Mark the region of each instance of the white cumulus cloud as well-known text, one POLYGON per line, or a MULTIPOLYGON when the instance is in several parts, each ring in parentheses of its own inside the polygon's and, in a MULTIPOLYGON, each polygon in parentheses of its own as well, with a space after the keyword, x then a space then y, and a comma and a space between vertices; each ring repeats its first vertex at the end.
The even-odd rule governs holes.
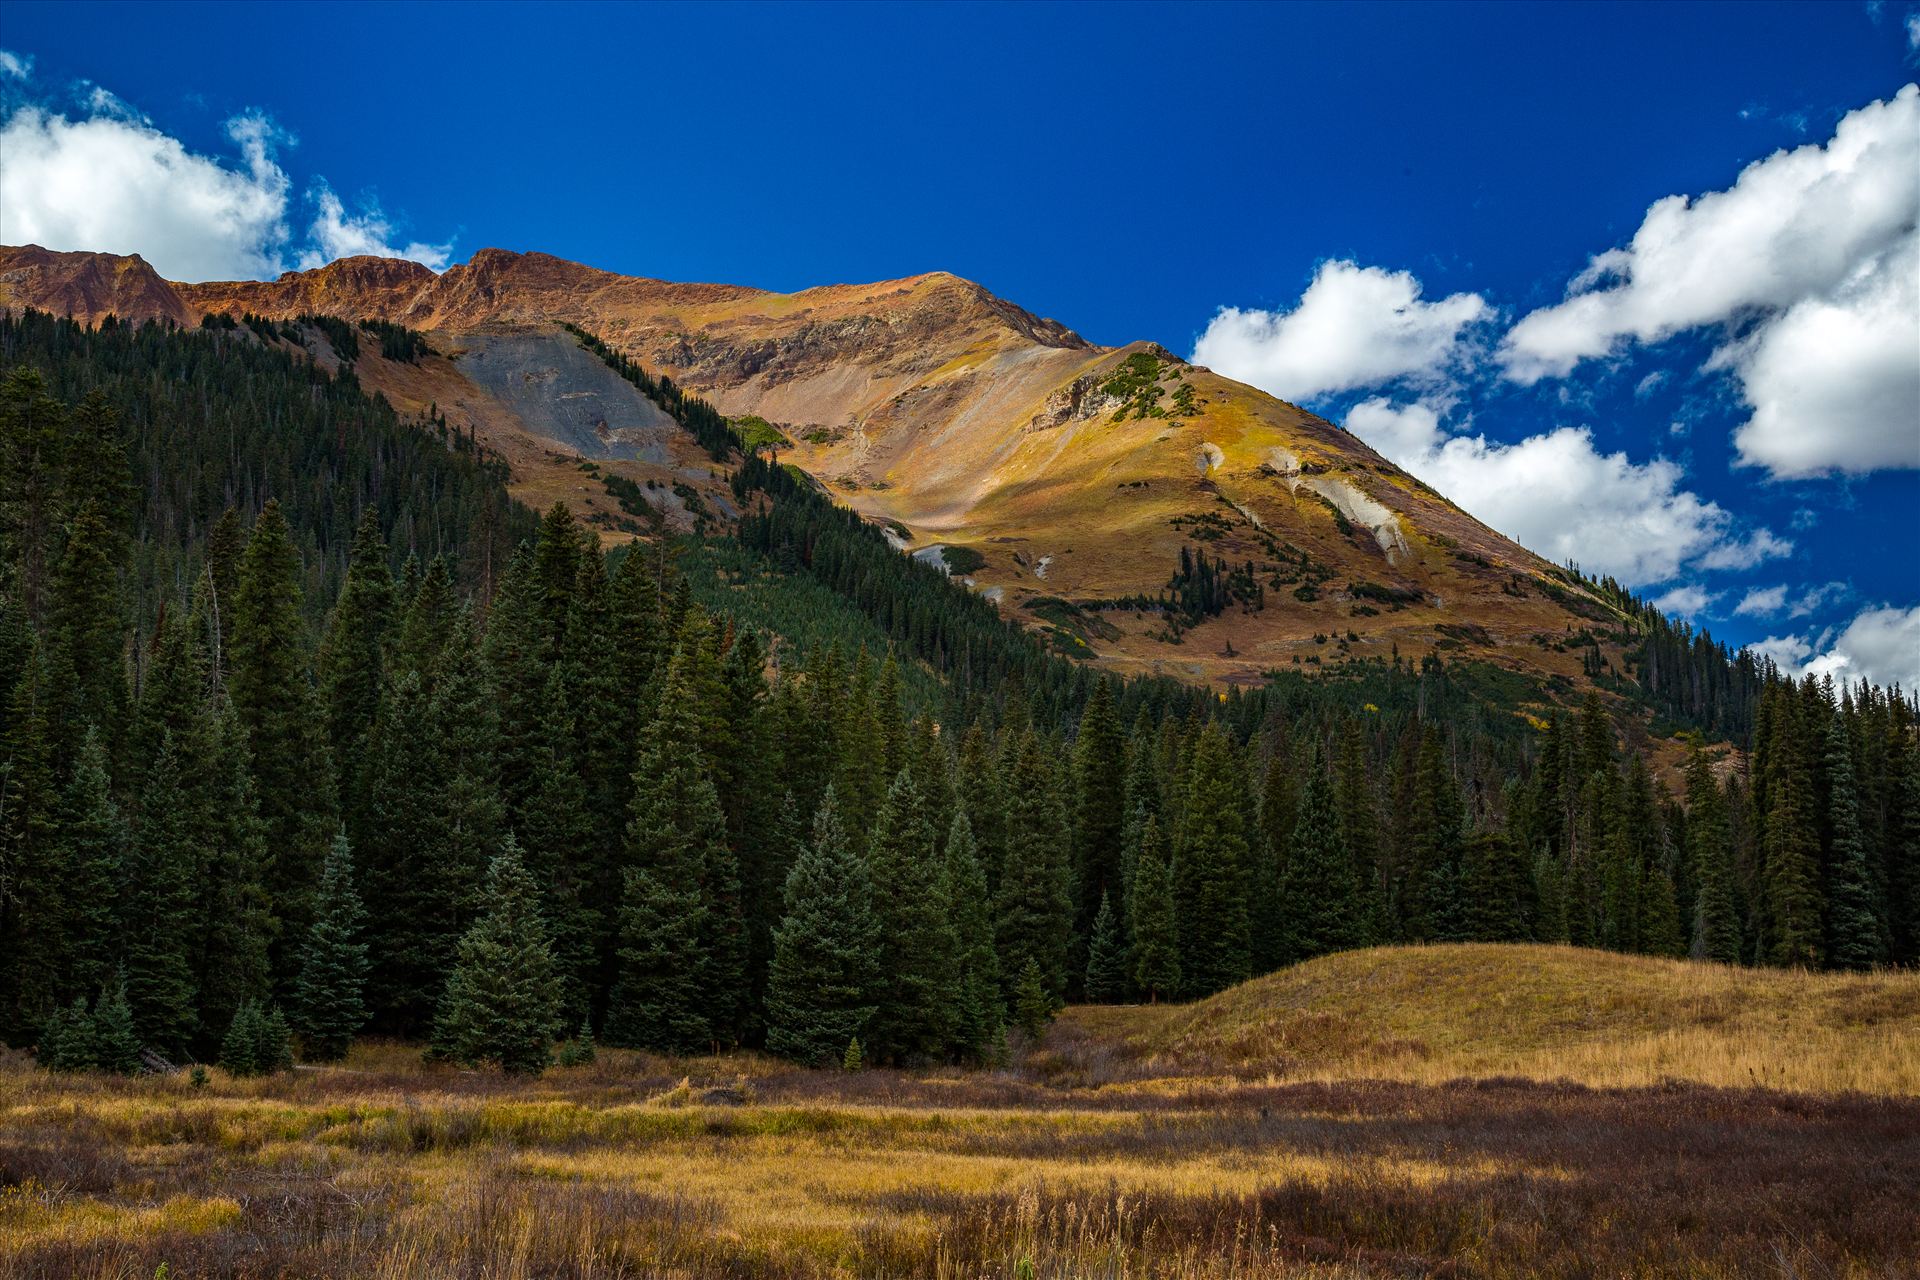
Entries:
MULTIPOLYGON (((266 115, 254 112, 233 117, 224 128, 233 150, 229 155, 197 154, 102 86, 81 85, 74 117, 35 101, 16 106, 0 126, 0 243, 40 245, 55 250, 140 254, 167 278, 186 281, 271 277, 283 270, 290 254, 301 267, 317 266, 354 252, 413 258, 436 270, 446 267, 451 246, 415 242, 395 247, 392 225, 375 205, 351 215, 323 179, 316 180, 309 196, 317 213, 298 241, 290 227, 294 215, 293 184, 278 155, 291 141, 266 115)), ((0 78, 25 78, 32 62, 0 52, 0 78)))
POLYGON ((1824 635, 1810 639, 1802 635, 1771 636, 1749 647, 1757 654, 1770 658, 1790 675, 1831 675, 1836 682, 1865 680, 1884 687, 1897 683, 1908 693, 1920 688, 1920 606, 1908 608, 1881 606, 1860 611, 1837 636, 1824 635))
POLYGON ((1624 452, 1602 453, 1587 428, 1566 426, 1510 444, 1477 436, 1445 434, 1436 408, 1420 402, 1398 407, 1381 397, 1356 404, 1344 421, 1348 429, 1495 529, 1553 561, 1577 560, 1587 570, 1610 574, 1630 586, 1669 582, 1687 570, 1743 568, 1791 551, 1791 544, 1762 528, 1742 537, 1730 512, 1684 488, 1681 466, 1662 457, 1636 464, 1624 452))
POLYGON ((180 141, 115 109, 74 121, 36 106, 22 106, 0 128, 0 241, 12 244, 36 243, 51 249, 139 253, 167 277, 189 281, 271 275, 279 270, 279 249, 287 237, 285 215, 289 181, 273 157, 275 133, 263 117, 248 116, 229 121, 228 134, 240 152, 238 166, 189 152, 180 141))
POLYGON ((33 60, 31 56, 19 55, 7 50, 0 49, 0 78, 8 78, 22 80, 28 79, 31 75, 33 60))
POLYGON ((334 191, 321 181, 312 193, 319 211, 309 231, 314 245, 300 255, 301 269, 309 269, 343 257, 362 255, 412 259, 436 271, 444 270, 450 257, 451 244, 432 245, 414 241, 399 248, 390 243, 393 228, 377 206, 369 206, 357 215, 349 214, 334 191))
POLYGON ((1362 388, 1402 379, 1423 383, 1437 382, 1470 353, 1473 326, 1491 316, 1493 310, 1479 294, 1459 293, 1434 301, 1423 301, 1421 283, 1411 274, 1335 260, 1322 263, 1296 308, 1286 312, 1222 308, 1194 346, 1193 361, 1289 400, 1305 400, 1321 394, 1362 388))
POLYGON ((1508 377, 1525 385, 1570 373, 1581 361, 1613 355, 1629 342, 1655 342, 1689 329, 1723 324, 1738 332, 1710 362, 1734 373, 1753 415, 1734 437, 1741 461, 1784 477, 1920 466, 1920 183, 1920 85, 1909 85, 1893 96, 1847 114, 1827 142, 1775 153, 1747 167, 1730 188, 1692 198, 1676 194, 1653 203, 1628 246, 1599 254, 1571 284, 1567 300, 1524 316, 1506 335, 1497 354, 1508 377))
POLYGON ((1684 584, 1673 588, 1653 599, 1651 603, 1664 613, 1687 618, 1696 617, 1710 607, 1724 593, 1710 592, 1698 584, 1684 584))
POLYGON ((1787 589, 1783 584, 1766 588, 1755 588, 1748 591, 1735 607, 1733 611, 1736 616, 1768 617, 1779 613, 1784 609, 1787 589))

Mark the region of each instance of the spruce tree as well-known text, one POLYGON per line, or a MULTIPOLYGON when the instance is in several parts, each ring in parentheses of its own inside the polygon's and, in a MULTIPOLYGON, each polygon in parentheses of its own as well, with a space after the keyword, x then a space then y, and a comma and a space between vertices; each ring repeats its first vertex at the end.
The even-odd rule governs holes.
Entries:
POLYGON ((1457 941, 1466 938, 1468 929, 1462 883, 1463 818, 1460 794, 1447 763, 1440 734, 1431 730, 1422 731, 1415 756, 1410 809, 1411 836, 1407 869, 1406 916, 1415 937, 1430 941, 1457 941))
POLYGON ((1767 955, 1771 962, 1779 966, 1819 967, 1824 958, 1823 902, 1819 877, 1820 848, 1814 810, 1816 799, 1799 717, 1784 703, 1793 696, 1788 692, 1772 727, 1774 739, 1767 750, 1764 770, 1763 857, 1767 919, 1767 955))
POLYGON ((364 995, 368 972, 368 947, 361 939, 366 914, 354 885, 353 859, 348 841, 343 833, 336 835, 323 868, 315 908, 315 918, 298 958, 297 976, 293 986, 293 1026, 300 1033, 307 1058, 326 1062, 343 1058, 366 1018, 364 995))
POLYGON ((353 540, 348 569, 316 664, 328 739, 337 762, 343 816, 351 830, 359 830, 364 803, 366 738, 373 728, 385 679, 385 650, 394 607, 394 585, 376 511, 370 505, 363 514, 353 540))
POLYGON ((59 1072, 75 1072, 93 1069, 98 1065, 93 1021, 84 998, 76 996, 72 1004, 57 1010, 43 1023, 36 1046, 36 1061, 47 1070, 59 1072))
POLYGON ((111 794, 106 751, 101 735, 90 726, 64 796, 61 823, 64 910, 63 985, 77 992, 99 990, 113 976, 120 939, 116 901, 124 874, 129 842, 128 831, 111 794))
POLYGON ((488 869, 486 898, 489 908, 459 941, 456 963, 435 1020, 433 1050, 440 1055, 464 1064, 491 1062, 510 1074, 539 1074, 551 1061, 552 1040, 559 1014, 560 987, 539 906, 539 891, 521 861, 518 847, 509 835, 488 869))
POLYGON ((987 881, 978 857, 970 823, 964 808, 956 808, 948 833, 944 855, 944 894, 951 908, 956 945, 954 1048, 960 1056, 977 1061, 984 1060, 1004 1028, 1004 1006, 987 881))
POLYGON ((1874 906, 1876 891, 1861 825, 1850 743, 1842 715, 1834 715, 1829 723, 1825 745, 1830 843, 1827 901, 1827 962, 1834 968, 1864 970, 1887 958, 1874 906))
POLYGON ((266 880, 273 908, 282 925, 281 942, 303 936, 311 917, 311 899, 333 823, 333 789, 323 721, 308 671, 307 632, 301 613, 301 567, 288 524, 276 500, 266 501, 240 561, 232 612, 231 645, 231 689, 235 708, 246 731, 269 853, 266 880))
POLYGON ((60 800, 56 762, 54 695, 45 659, 37 646, 29 646, 9 699, 0 775, 6 803, 0 810, 0 869, 4 869, 7 890, 0 894, 0 957, 8 981, 0 989, 6 1007, 0 1009, 0 1030, 9 1042, 25 1043, 39 1023, 58 1008, 63 995, 58 980, 66 947, 65 868, 61 865, 60 800))
POLYGON ((1068 838, 1060 785, 1049 762, 1050 753, 1039 738, 1024 733, 1016 750, 1008 788, 1006 860, 996 894, 996 941, 1003 980, 1011 980, 1022 971, 1029 957, 1034 960, 1057 1008, 1065 999, 1072 916, 1068 838))
POLYGON ((767 991, 767 1047, 771 1053, 816 1065, 832 1061, 868 1026, 878 1007, 881 986, 879 925, 874 913, 873 889, 865 861, 850 849, 839 819, 836 793, 829 789, 815 818, 812 839, 795 862, 785 885, 786 914, 775 934, 767 991))
POLYGON ((1181 940, 1180 966, 1186 994, 1205 996, 1246 979, 1251 973, 1250 921, 1247 905, 1250 853, 1244 828, 1244 782, 1226 735, 1218 723, 1211 721, 1203 728, 1190 763, 1185 809, 1181 820, 1176 867, 1176 904, 1181 940))
POLYGON ((868 863, 879 930, 882 989, 880 1005, 867 1040, 867 1051, 877 1061, 939 1058, 948 1044, 955 1019, 957 938, 941 866, 935 859, 933 834, 911 773, 902 766, 878 814, 869 845, 868 863))
POLYGON ((1091 938, 1101 899, 1113 898, 1117 910, 1124 910, 1124 885, 1121 872, 1125 811, 1124 741, 1114 709, 1109 679, 1096 679, 1082 713, 1074 746, 1072 771, 1074 792, 1073 833, 1076 937, 1091 938))
POLYGON ((1477 942, 1518 942, 1533 939, 1538 896, 1529 859, 1506 833, 1486 830, 1468 839, 1463 856, 1463 879, 1467 936, 1477 942))
POLYGON ((585 1015, 599 980, 599 958, 607 924, 593 903, 596 868, 591 857, 595 832, 585 783, 574 767, 569 749, 574 723, 558 700, 550 705, 534 788, 521 816, 520 836, 527 868, 541 889, 543 916, 547 921, 562 985, 562 1007, 569 1021, 585 1015))
POLYGON ((1103 894, 1093 925, 1085 984, 1087 999, 1095 1003, 1117 1003, 1126 999, 1129 990, 1126 947, 1110 897, 1103 894))
POLYGON ((99 1069, 113 1074, 130 1075, 142 1071, 142 1046, 128 999, 124 979, 116 978, 115 982, 103 990, 96 1003, 91 1022, 91 1037, 94 1063, 99 1069))
POLYGON ((238 1077, 248 1077, 260 1074, 264 1071, 257 1058, 263 1029, 262 1012, 256 1003, 250 1000, 242 1003, 234 1012, 220 1046, 218 1064, 231 1075, 238 1077))
POLYGON ((1693 958, 1730 964, 1739 962, 1742 931, 1732 861, 1731 834, 1725 799, 1703 752, 1696 750, 1690 760, 1687 773, 1688 810, 1686 834, 1695 885, 1695 906, 1689 953, 1693 958))
POLYGON ((1180 962, 1180 941, 1172 860, 1158 829, 1157 820, 1149 813, 1140 831, 1137 868, 1130 903, 1132 918, 1132 975, 1136 988, 1145 993, 1151 1003, 1184 989, 1180 962))
POLYGON ((716 945, 739 946, 738 915, 730 922, 711 918, 732 906, 711 893, 716 877, 731 865, 719 802, 698 743, 698 724, 687 674, 687 656, 681 649, 670 664, 658 710, 644 733, 634 777, 634 797, 626 844, 629 863, 622 894, 618 975, 604 1032, 611 1043, 670 1052, 693 1052, 709 1047, 717 1035, 726 1035, 738 998, 745 949, 729 955, 716 945))
POLYGON ((230 703, 224 703, 217 718, 211 771, 200 789, 208 799, 204 840, 197 872, 197 916, 191 960, 198 990, 203 1029, 220 1026, 243 1001, 267 999, 272 985, 269 957, 269 911, 262 877, 267 855, 246 748, 245 734, 230 703))
POLYGON ((1286 864, 1283 898, 1288 929, 1286 957, 1296 961, 1365 944, 1366 922, 1359 895, 1359 879, 1344 838, 1330 778, 1316 755, 1308 766, 1308 777, 1286 864))
POLYGON ((108 527, 98 503, 89 498, 69 522, 63 553, 52 583, 51 630, 58 651, 75 676, 75 685, 68 695, 70 713, 116 736, 124 721, 127 699, 123 659, 124 639, 116 558, 119 539, 108 527))
POLYGON ((124 987, 140 1040, 171 1056, 184 1049, 197 1030, 196 987, 191 960, 191 942, 197 926, 195 875, 198 859, 178 757, 167 738, 141 792, 140 819, 134 835, 123 888, 121 929, 124 947, 124 987))
POLYGON ((1056 1005, 1043 974, 1035 958, 1028 955, 1013 989, 1012 1006, 1015 1023, 1031 1042, 1038 1040, 1053 1017, 1056 1005))

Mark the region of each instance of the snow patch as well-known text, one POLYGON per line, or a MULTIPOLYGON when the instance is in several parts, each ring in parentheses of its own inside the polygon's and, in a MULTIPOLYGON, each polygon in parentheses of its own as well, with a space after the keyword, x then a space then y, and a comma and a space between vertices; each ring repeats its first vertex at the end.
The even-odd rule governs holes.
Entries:
POLYGON ((1047 577, 1048 569, 1054 558, 1051 554, 1040 558, 1034 566, 1036 577, 1043 580, 1047 577))
POLYGON ((951 576, 951 568, 946 562, 944 554, 945 548, 943 544, 933 544, 910 553, 914 561, 932 565, 951 576))
POLYGON ((1224 465, 1224 453, 1220 446, 1209 442, 1202 444, 1196 452, 1195 459, 1196 469, 1203 475, 1224 465))

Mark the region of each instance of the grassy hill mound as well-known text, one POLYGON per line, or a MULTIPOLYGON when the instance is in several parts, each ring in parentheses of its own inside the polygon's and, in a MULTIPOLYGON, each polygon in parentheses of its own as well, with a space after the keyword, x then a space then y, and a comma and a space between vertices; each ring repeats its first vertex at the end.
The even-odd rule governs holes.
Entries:
POLYGON ((1461 1077, 1511 1076, 1572 1080, 1596 1086, 1647 1085, 1669 1080, 1798 1090, 1920 1095, 1920 974, 1837 975, 1746 969, 1554 946, 1477 944, 1371 949, 1328 956, 1268 975, 1188 1006, 1076 1008, 1063 1015, 1065 1035, 1115 1046, 1155 1074, 1310 1079, 1374 1078, 1431 1082, 1461 1077))

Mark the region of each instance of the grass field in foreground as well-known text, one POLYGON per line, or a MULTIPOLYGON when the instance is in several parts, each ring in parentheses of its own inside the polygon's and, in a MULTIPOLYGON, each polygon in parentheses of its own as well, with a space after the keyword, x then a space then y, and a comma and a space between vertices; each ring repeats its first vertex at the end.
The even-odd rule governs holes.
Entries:
MULTIPOLYGON (((1920 1183, 1920 1102, 1886 1063, 1853 1067, 1876 1091, 1841 1094, 1672 1082, 1649 1088, 1604 1088, 1543 1078, 1574 1043, 1577 1064, 1603 1061, 1603 1045, 1682 1030, 1655 988, 1722 1000, 1726 1022, 1773 1018, 1870 1059, 1888 1026, 1910 1025, 1912 979, 1804 980, 1793 974, 1715 993, 1714 970, 1581 953, 1529 948, 1449 948, 1368 953, 1319 961, 1187 1009, 1072 1010, 1048 1039, 1006 1072, 810 1072, 747 1055, 681 1061, 604 1051, 599 1062, 525 1081, 422 1064, 412 1046, 364 1043, 345 1064, 266 1080, 50 1077, 16 1055, 0 1062, 0 1275, 71 1277, 318 1276, 391 1277, 1212 1277, 1912 1275, 1920 1244, 1910 1191, 1920 1183), (1345 1079, 1334 1048, 1288 1029, 1317 1002, 1332 1016, 1360 1019, 1373 1003, 1387 1039, 1421 1041, 1424 1051, 1380 1058, 1362 1044, 1345 1079), (1503 1016, 1473 1004, 1497 984, 1516 984, 1503 1016), (1419 1063, 1431 1079, 1378 1079, 1394 1061, 1419 1063)), ((1680 1060, 1717 1080, 1728 1060, 1698 1054, 1680 1060)), ((1767 1067, 1783 1078, 1796 1047, 1784 1037, 1767 1067)))

